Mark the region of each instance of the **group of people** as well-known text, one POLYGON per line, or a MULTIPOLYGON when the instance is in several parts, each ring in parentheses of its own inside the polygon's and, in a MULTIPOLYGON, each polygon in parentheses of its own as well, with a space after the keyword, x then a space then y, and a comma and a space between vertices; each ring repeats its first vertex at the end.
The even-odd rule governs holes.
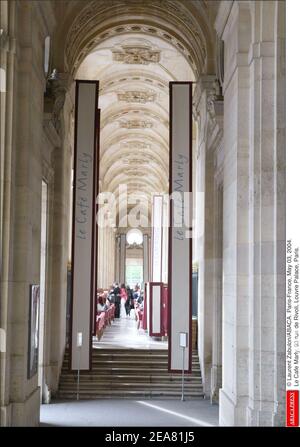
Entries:
POLYGON ((137 283, 133 290, 128 285, 122 284, 115 282, 110 289, 107 297, 110 302, 115 304, 115 318, 123 318, 130 317, 130 312, 138 306, 140 309, 143 305, 143 294, 139 285, 137 283))

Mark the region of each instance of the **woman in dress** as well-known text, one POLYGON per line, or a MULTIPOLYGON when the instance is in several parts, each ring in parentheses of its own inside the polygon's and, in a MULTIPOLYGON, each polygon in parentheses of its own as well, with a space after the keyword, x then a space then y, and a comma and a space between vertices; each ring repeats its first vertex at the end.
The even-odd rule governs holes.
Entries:
POLYGON ((121 284, 121 304, 120 317, 122 318, 126 318, 126 313, 125 304, 127 300, 127 293, 126 289, 125 284, 121 284))

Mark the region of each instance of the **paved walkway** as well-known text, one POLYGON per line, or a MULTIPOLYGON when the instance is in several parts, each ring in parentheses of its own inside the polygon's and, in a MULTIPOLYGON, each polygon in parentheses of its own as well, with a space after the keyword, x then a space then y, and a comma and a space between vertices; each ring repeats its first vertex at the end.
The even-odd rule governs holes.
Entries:
MULTIPOLYGON (((75 426, 130 427, 197 426, 218 426, 218 406, 210 404, 209 400, 190 400, 182 402, 181 400, 150 400, 142 401, 119 399, 104 399, 100 400, 80 401, 59 401, 46 405, 41 406, 40 426, 75 426)), ((145 349, 167 349, 167 343, 150 338, 144 330, 138 330, 136 320, 127 318, 115 319, 112 325, 106 328, 100 341, 94 340, 93 346, 100 349, 107 348, 126 349, 130 348, 145 349)))
POLYGON ((209 400, 194 400, 190 401, 170 400, 166 401, 158 400, 137 401, 133 400, 106 400, 102 400, 57 402, 47 405, 42 405, 41 410, 41 426, 87 426, 110 427, 123 427, 127 426, 136 427, 191 426, 218 426, 218 406, 210 404, 209 400))
POLYGON ((148 336, 146 332, 142 329, 137 330, 137 323, 134 319, 125 317, 116 319, 112 322, 112 325, 105 328, 104 333, 100 341, 94 338, 93 345, 94 348, 98 348, 135 349, 167 349, 169 343, 160 341, 148 336))

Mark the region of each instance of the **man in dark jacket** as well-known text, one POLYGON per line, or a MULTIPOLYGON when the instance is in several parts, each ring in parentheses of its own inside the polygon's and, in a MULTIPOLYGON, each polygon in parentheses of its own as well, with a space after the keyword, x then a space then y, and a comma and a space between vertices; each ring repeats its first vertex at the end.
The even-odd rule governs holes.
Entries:
POLYGON ((120 307, 121 295, 121 291, 118 283, 115 283, 114 289, 113 291, 115 307, 115 318, 120 318, 120 307))

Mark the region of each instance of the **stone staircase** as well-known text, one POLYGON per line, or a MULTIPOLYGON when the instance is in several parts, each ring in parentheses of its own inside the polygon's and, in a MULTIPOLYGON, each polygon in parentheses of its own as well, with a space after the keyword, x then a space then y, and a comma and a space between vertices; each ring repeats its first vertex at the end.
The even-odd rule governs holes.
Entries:
MULTIPOLYGON (((127 399, 179 399, 181 395, 181 374, 172 374, 168 372, 168 351, 156 349, 149 350, 141 349, 93 349, 92 356, 93 371, 80 373, 80 399, 122 398, 127 399)), ((185 374, 185 399, 198 399, 204 397, 198 355, 197 351, 193 351, 192 374, 185 374)), ((57 398, 62 399, 76 399, 77 387, 77 373, 68 371, 69 352, 66 351, 61 374, 57 398)))

